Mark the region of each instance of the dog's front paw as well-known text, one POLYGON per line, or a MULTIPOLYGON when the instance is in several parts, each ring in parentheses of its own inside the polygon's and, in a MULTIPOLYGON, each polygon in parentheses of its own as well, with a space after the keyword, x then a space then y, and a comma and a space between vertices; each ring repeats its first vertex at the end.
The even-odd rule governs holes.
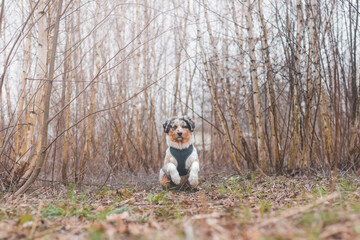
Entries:
POLYGON ((170 187, 171 186, 170 181, 171 183, 170 179, 168 179, 166 175, 164 175, 161 177, 161 181, 160 182, 164 189, 166 189, 170 187))
POLYGON ((172 180, 174 184, 179 185, 181 181, 181 178, 178 174, 177 176, 172 176, 171 179, 172 180))
POLYGON ((192 187, 196 187, 199 183, 198 176, 196 175, 191 175, 190 173, 189 179, 189 183, 192 187))

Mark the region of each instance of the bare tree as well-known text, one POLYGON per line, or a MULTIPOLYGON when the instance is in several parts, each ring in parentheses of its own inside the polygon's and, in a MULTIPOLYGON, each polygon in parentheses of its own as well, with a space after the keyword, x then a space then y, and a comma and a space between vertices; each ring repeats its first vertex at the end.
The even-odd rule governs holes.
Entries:
POLYGON ((319 1, 311 0, 252 1, 246 0, 183 1, 139 0, 132 2, 124 0, 102 2, 94 0, 84 4, 79 0, 65 0, 58 27, 56 17, 58 1, 22 1, 22 19, 16 19, 6 10, 16 7, 19 2, 2 0, 0 7, 1 94, 0 121, 2 180, 5 188, 16 189, 38 173, 43 180, 87 183, 96 179, 119 179, 124 171, 148 174, 159 171, 166 145, 161 123, 168 115, 187 114, 197 119, 196 144, 204 162, 204 170, 214 166, 227 168, 231 165, 237 172, 245 175, 251 171, 281 174, 287 172, 308 174, 318 170, 336 179, 337 168, 358 171, 360 151, 359 119, 358 22, 359 16, 357 0, 342 3, 332 0, 319 1), (51 58, 56 48, 56 59, 51 58), (53 46, 57 34, 57 45, 53 46))
POLYGON ((263 13, 262 6, 262 1, 258 0, 258 6, 260 19, 261 21, 261 25, 263 33, 262 42, 263 50, 265 53, 265 62, 267 74, 268 87, 267 88, 268 92, 267 93, 271 109, 270 114, 270 123, 272 143, 272 152, 275 164, 275 168, 276 172, 280 172, 282 167, 280 162, 279 143, 282 140, 279 140, 278 127, 277 111, 276 102, 276 98, 274 88, 274 76, 273 69, 270 57, 270 53, 268 41, 268 32, 263 13))
POLYGON ((48 125, 50 105, 50 101, 52 86, 52 82, 54 78, 55 63, 57 43, 59 30, 59 26, 62 9, 63 0, 59 0, 57 8, 57 14, 56 18, 53 43, 51 52, 51 56, 50 60, 49 69, 48 81, 46 81, 45 86, 46 87, 43 104, 44 110, 41 129, 41 133, 40 138, 41 138, 40 147, 41 151, 39 156, 38 156, 34 170, 30 176, 21 188, 14 193, 17 195, 24 193, 33 183, 36 179, 41 169, 45 159, 48 136, 48 125))
POLYGON ((254 99, 256 127, 257 131, 257 141, 259 162, 262 169, 266 172, 268 171, 268 163, 266 154, 265 141, 265 136, 263 119, 261 105, 260 91, 258 79, 256 58, 255 51, 255 40, 253 34, 253 22, 251 13, 253 7, 251 1, 246 1, 247 7, 246 19, 248 35, 248 41, 250 61, 250 70, 252 85, 252 94, 254 99))

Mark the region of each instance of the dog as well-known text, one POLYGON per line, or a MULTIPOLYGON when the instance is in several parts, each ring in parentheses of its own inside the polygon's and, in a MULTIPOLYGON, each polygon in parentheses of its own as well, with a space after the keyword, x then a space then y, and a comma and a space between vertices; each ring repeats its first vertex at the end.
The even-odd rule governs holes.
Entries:
POLYGON ((189 175, 188 178, 188 183, 194 188, 199 185, 198 173, 200 169, 199 166, 199 161, 197 152, 194 146, 194 137, 193 133, 195 128, 195 123, 189 116, 184 116, 180 117, 174 117, 166 121, 163 125, 164 131, 166 134, 166 141, 168 146, 164 161, 164 166, 160 169, 159 180, 161 184, 165 189, 170 187, 172 182, 176 185, 180 185, 181 180, 181 176, 189 175))

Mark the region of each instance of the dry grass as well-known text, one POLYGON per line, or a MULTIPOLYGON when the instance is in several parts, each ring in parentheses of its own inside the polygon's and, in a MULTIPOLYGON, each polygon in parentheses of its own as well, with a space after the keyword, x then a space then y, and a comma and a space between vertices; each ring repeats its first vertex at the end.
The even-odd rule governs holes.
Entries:
POLYGON ((48 188, 39 190, 17 199, 3 197, 0 212, 0 239, 119 239, 216 239, 359 239, 360 225, 359 181, 353 178, 339 179, 334 192, 330 193, 330 184, 328 180, 309 178, 289 178, 283 177, 271 178, 255 177, 244 179, 234 176, 224 176, 214 175, 203 179, 198 191, 162 191, 155 181, 152 188, 145 188, 129 186, 114 190, 100 190, 87 188, 80 191, 73 187, 54 189, 48 188))

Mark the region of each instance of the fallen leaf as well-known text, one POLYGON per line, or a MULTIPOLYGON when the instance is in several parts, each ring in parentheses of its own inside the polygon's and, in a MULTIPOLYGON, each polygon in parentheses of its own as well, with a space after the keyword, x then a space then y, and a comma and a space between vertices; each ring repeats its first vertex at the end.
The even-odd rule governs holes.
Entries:
POLYGON ((157 230, 160 230, 161 229, 160 224, 155 221, 156 220, 150 219, 148 221, 148 227, 153 228, 157 230))
POLYGON ((97 207, 95 211, 99 212, 103 212, 106 208, 103 206, 101 205, 97 207))
POLYGON ((252 230, 244 232, 243 237, 244 239, 249 240, 256 240, 260 239, 261 235, 261 233, 259 231, 255 230, 252 230))
POLYGON ((127 228, 122 219, 123 218, 119 218, 118 221, 118 229, 120 233, 125 233, 127 232, 127 228))
POLYGON ((21 204, 19 204, 17 208, 20 210, 24 210, 30 207, 28 206, 30 205, 23 203, 21 204))
POLYGON ((129 212, 125 211, 127 212, 125 212, 118 214, 111 214, 107 216, 106 217, 106 221, 111 222, 116 222, 120 220, 118 219, 124 219, 129 218, 130 214, 129 216, 129 212))
POLYGON ((141 227, 138 225, 133 223, 128 225, 128 230, 129 234, 134 235, 139 235, 141 232, 141 227))

